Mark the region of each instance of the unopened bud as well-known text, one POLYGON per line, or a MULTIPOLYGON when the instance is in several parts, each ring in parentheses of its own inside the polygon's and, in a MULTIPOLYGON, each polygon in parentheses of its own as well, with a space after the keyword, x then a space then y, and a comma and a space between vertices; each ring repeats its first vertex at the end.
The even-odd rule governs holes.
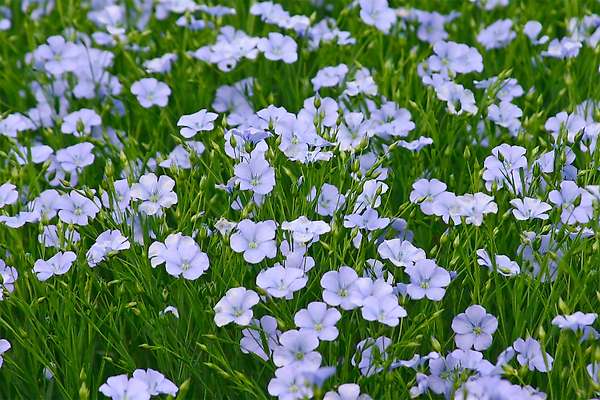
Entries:
POLYGON ((538 329, 538 336, 541 341, 544 341, 546 337, 546 333, 542 325, 540 325, 538 329))
POLYGON ((229 141, 230 145, 235 149, 237 145, 237 141, 234 134, 231 134, 229 141))
POLYGON ((315 96, 314 99, 313 103, 314 107, 318 110, 320 108, 321 104, 321 98, 319 96, 315 96))
POLYGON ((454 248, 458 248, 461 245, 460 236, 458 233, 457 236, 455 238, 453 242, 453 246, 454 248))
POLYGON ((184 399, 186 396, 190 388, 191 383, 191 379, 189 378, 181 384, 179 388, 178 394, 176 399, 179 400, 184 399))
POLYGON ((85 382, 83 382, 80 387, 79 392, 79 399, 81 400, 85 400, 89 399, 90 392, 89 391, 85 382))
POLYGON ((442 350, 440 342, 433 336, 432 335, 431 340, 432 346, 435 351, 439 353, 442 353, 442 350))
POLYGON ((569 314, 569 310, 567 305, 563 300, 562 298, 559 298, 558 305, 559 308, 563 314, 569 314))
POLYGON ((440 243, 441 245, 445 244, 448 240, 449 238, 448 231, 446 231, 441 235, 440 239, 440 243))
POLYGON ((360 163, 358 159, 355 159, 353 162, 352 167, 351 169, 353 173, 357 173, 360 169, 360 163))

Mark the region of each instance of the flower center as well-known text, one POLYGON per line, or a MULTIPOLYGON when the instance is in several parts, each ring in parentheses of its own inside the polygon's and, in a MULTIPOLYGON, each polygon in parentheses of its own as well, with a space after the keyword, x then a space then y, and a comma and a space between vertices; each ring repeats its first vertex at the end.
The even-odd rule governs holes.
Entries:
POLYGON ((85 130, 85 126, 84 122, 80 119, 78 119, 76 123, 76 130, 79 132, 83 132, 85 130))
POLYGON ((503 266, 499 266, 497 267, 500 272, 506 273, 510 273, 511 271, 512 270, 508 267, 503 266))

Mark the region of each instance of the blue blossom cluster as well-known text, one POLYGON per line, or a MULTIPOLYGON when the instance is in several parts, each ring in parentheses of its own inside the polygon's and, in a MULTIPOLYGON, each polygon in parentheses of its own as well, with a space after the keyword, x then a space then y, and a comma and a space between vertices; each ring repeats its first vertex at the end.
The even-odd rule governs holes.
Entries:
MULTIPOLYGON (((596 96, 580 98, 571 93, 577 60, 592 60, 597 74, 600 46, 600 15, 591 12, 569 19, 559 28, 507 13, 510 0, 470 0, 459 10, 442 12, 395 6, 386 0, 360 0, 341 5, 317 0, 310 2, 314 15, 293 14, 294 2, 208 5, 191 0, 81 1, 86 29, 74 24, 52 35, 32 35, 35 46, 18 56, 24 82, 18 99, 3 101, 0 125, 3 164, 0 191, 0 227, 3 240, 0 264, 0 308, 45 301, 63 286, 90 302, 94 290, 113 290, 121 281, 115 271, 132 270, 131 282, 145 274, 165 294, 156 318, 197 325, 195 306, 210 317, 211 327, 201 327, 208 337, 223 338, 232 364, 250 362, 267 373, 248 377, 264 393, 279 399, 364 400, 382 398, 381 385, 400 384, 412 398, 481 399, 547 399, 544 383, 556 368, 566 383, 573 364, 564 364, 559 345, 575 336, 578 357, 585 358, 586 395, 600 396, 600 335, 597 322, 598 299, 584 299, 583 292, 598 295, 598 242, 600 190, 597 141, 600 134, 598 79, 590 77, 596 96), (352 57, 385 40, 391 52, 401 49, 416 81, 393 81, 391 62, 352 57), (548 98, 549 109, 522 65, 532 69, 565 71, 556 96, 569 96, 569 106, 548 98), (514 298, 509 314, 501 307, 507 288, 533 288, 544 295, 542 311, 514 298), (569 286, 561 294, 555 287, 580 275, 585 250, 592 289, 569 286), (512 59, 506 69, 495 61, 512 46, 535 55, 530 59, 512 59), (216 90, 197 97, 196 74, 206 74, 216 90), (458 21, 466 17, 480 25, 467 41, 459 32, 458 21), (170 291, 191 293, 194 305, 167 301, 170 291), (184 48, 171 49, 170 30, 182 33, 184 48), (294 87, 298 101, 285 101, 294 87), (318 58, 324 48, 336 56, 318 58), (82 290, 75 279, 90 279, 82 290), (438 132, 441 126, 452 126, 454 131, 438 132)), ((99 372, 103 380, 93 391, 113 400, 146 399, 188 391, 190 382, 175 384, 145 358, 129 358, 99 372)), ((18 24, 40 22, 63 12, 64 3, 52 0, 24 0, 0 9, 0 39, 21 35, 18 24)), ((0 366, 10 359, 22 335, 17 319, 6 323, 1 311, 0 366)), ((61 370, 70 366, 43 361, 45 380, 60 382, 61 370)), ((174 356, 182 368, 162 370, 176 382, 188 358, 174 356)), ((112 362, 118 351, 105 349, 101 357, 112 362)), ((211 358, 200 365, 220 369, 211 358)), ((82 398, 91 395, 84 384, 79 391, 82 398)), ((196 341, 185 336, 191 354, 196 341)))

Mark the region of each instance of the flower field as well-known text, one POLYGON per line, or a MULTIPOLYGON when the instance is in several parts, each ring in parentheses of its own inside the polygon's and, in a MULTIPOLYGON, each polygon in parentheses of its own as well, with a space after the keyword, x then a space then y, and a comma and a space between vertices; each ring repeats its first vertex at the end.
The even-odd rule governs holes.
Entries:
POLYGON ((600 1, 594 0, 353 0, 220 0, 9 0, 0 7, 0 399, 251 399, 393 400, 397 399, 522 400, 600 399, 600 146, 600 1))

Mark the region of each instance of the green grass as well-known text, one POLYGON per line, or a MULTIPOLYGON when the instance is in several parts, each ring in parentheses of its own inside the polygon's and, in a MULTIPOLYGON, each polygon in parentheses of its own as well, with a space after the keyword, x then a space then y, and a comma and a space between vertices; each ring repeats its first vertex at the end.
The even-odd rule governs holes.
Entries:
MULTIPOLYGON (((513 383, 531 385, 547 393, 550 400, 592 398, 595 389, 584 367, 600 357, 598 341, 580 342, 576 336, 550 325, 556 315, 578 311, 597 312, 600 308, 598 215, 588 226, 595 232, 591 238, 568 239, 556 281, 544 283, 525 275, 508 279, 477 266, 475 251, 483 247, 521 262, 515 255, 523 231, 543 232, 549 224, 516 221, 509 212, 511 195, 504 190, 494 193, 499 213, 486 216, 482 226, 463 225, 448 228, 438 217, 427 217, 407 200, 413 182, 424 175, 442 180, 457 194, 485 191, 481 174, 484 160, 493 146, 506 142, 526 147, 529 159, 550 149, 549 135, 543 130, 546 119, 589 98, 600 100, 599 52, 584 46, 578 58, 565 61, 549 59, 533 64, 540 54, 521 33, 507 48, 485 52, 474 39, 481 28, 500 18, 513 18, 516 27, 537 18, 551 38, 564 35, 568 19, 600 11, 598 1, 559 1, 544 5, 534 0, 511 1, 510 7, 484 13, 467 1, 393 1, 391 5, 441 11, 460 10, 461 17, 447 27, 451 40, 479 47, 484 59, 484 73, 464 76, 458 81, 470 87, 472 80, 503 74, 516 78, 526 91, 535 86, 535 92, 516 100, 523 111, 524 132, 514 139, 505 133, 495 136, 491 122, 485 122, 490 148, 473 145, 476 118, 451 116, 432 91, 419 82, 416 65, 432 53, 430 46, 417 40, 414 32, 396 28, 387 36, 362 23, 356 10, 342 10, 347 2, 337 1, 329 14, 305 1, 281 1, 289 13, 311 15, 317 20, 331 14, 358 42, 353 46, 324 45, 315 52, 307 52, 305 40, 298 37, 299 61, 289 66, 264 59, 244 60, 229 74, 185 54, 215 40, 216 30, 189 32, 174 25, 174 16, 164 21, 152 20, 145 32, 128 32, 131 43, 149 47, 149 53, 137 54, 121 46, 114 49, 114 65, 110 70, 123 83, 122 100, 128 113, 121 118, 110 114, 110 101, 73 100, 70 109, 93 108, 102 116, 103 124, 125 132, 123 152, 97 143, 96 162, 80 176, 80 186, 106 191, 110 180, 131 169, 133 161, 167 153, 181 141, 176 124, 178 117, 210 106, 217 87, 251 76, 257 81, 251 101, 256 110, 274 104, 295 113, 313 93, 310 80, 321 67, 345 63, 352 69, 362 66, 372 69, 380 94, 410 110, 416 126, 413 136, 430 136, 435 144, 415 153, 396 147, 381 161, 389 170, 390 191, 384 196, 379 215, 405 218, 415 235, 414 243, 445 269, 458 271, 442 302, 405 301, 407 316, 396 329, 363 320, 358 310, 342 313, 339 339, 318 346, 326 365, 337 364, 337 374, 324 385, 326 390, 340 383, 356 382, 375 399, 405 399, 416 380, 414 370, 400 369, 366 378, 348 362, 360 340, 385 334, 393 340, 392 358, 410 359, 414 353, 454 350, 451 319, 471 304, 481 304, 500 321, 492 347, 483 353, 491 361, 518 337, 535 336, 556 361, 548 375, 515 368, 508 377, 513 383), (130 84, 146 75, 141 62, 168 52, 176 52, 179 58, 170 74, 156 78, 172 87, 168 108, 142 109, 129 90, 130 84)), ((82 239, 73 249, 79 258, 68 274, 40 283, 31 271, 35 260, 54 254, 38 244, 39 224, 28 224, 16 230, 0 225, 0 246, 5 262, 20 271, 15 291, 0 303, 0 336, 13 344, 0 371, 0 399, 99 398, 98 387, 111 375, 130 373, 138 367, 159 370, 181 387, 179 399, 265 399, 275 367, 239 350, 240 326, 215 327, 213 306, 230 287, 243 286, 254 289, 257 272, 275 263, 275 259, 249 266, 219 234, 205 235, 220 217, 238 222, 252 212, 254 221, 273 219, 281 223, 302 215, 321 220, 306 197, 311 187, 331 182, 344 192, 358 187, 349 175, 354 156, 338 153, 331 161, 308 165, 289 162, 271 138, 267 158, 275 170, 277 185, 261 207, 239 212, 230 209, 228 196, 214 187, 232 177, 234 162, 223 153, 223 129, 220 117, 213 132, 197 135, 207 148, 190 170, 162 170, 175 180, 179 202, 161 218, 143 218, 144 231, 153 230, 160 241, 173 231, 189 235, 200 229, 197 241, 212 261, 209 271, 196 281, 171 278, 162 267, 151 269, 147 254, 150 238, 143 247, 136 244, 93 269, 86 266, 85 253, 104 229, 120 229, 126 237, 132 235, 129 224, 116 224, 105 210, 88 226, 78 228, 82 239), (168 304, 178 307, 181 319, 158 316, 168 304), (43 368, 51 369, 54 379, 44 379, 43 368), (296 187, 298 177, 304 176, 304 185, 296 187)), ((86 6, 78 1, 59 0, 52 14, 35 23, 22 13, 17 1, 8 2, 13 12, 13 28, 0 34, 0 113, 24 112, 35 104, 27 85, 43 76, 23 63, 25 54, 68 27, 91 34, 95 29, 88 20, 86 6)), ((361 273, 368 258, 377 258, 377 244, 369 241, 359 251, 350 245, 351 231, 343 227, 342 213, 332 220, 333 230, 310 249, 317 266, 309 273, 309 284, 290 301, 272 300, 254 307, 255 316, 274 315, 282 331, 294 328, 293 313, 321 297, 320 276, 345 264, 361 273)), ((20 190, 29 187, 29 200, 48 187, 39 165, 20 167, 3 155, 0 183, 10 181, 20 190)), ((238 15, 213 20, 217 26, 231 25, 254 37, 277 29, 248 14, 248 1, 230 1, 238 15)), ((598 184, 598 154, 588 157, 577 152, 578 184, 598 184)), ((43 142, 56 149, 79 142, 79 138, 61 134, 59 126, 38 132, 43 142)), ((0 149, 6 155, 14 146, 14 140, 1 136, 0 149)), ((389 266, 398 281, 407 281, 404 272, 389 266)), ((14 216, 20 206, 11 205, 1 211, 14 216)), ((481 91, 474 91, 479 105, 486 104, 481 91)), ((325 90, 322 95, 338 96, 337 90, 325 90)), ((559 214, 554 211, 549 222, 558 222, 559 214)))

